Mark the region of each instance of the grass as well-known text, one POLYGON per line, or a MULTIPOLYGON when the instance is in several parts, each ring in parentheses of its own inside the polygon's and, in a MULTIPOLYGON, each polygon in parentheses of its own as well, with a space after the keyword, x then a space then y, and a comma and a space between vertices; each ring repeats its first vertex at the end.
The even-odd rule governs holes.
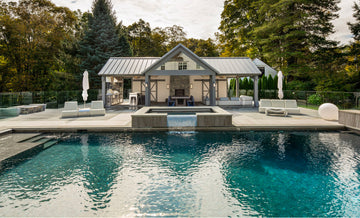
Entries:
POLYGON ((318 110, 319 106, 313 105, 297 105, 300 107, 309 109, 318 110))

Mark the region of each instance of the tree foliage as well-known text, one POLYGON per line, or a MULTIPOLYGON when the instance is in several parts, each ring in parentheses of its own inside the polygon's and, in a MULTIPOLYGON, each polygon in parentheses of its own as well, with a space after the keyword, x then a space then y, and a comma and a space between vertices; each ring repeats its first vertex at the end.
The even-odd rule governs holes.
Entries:
MULTIPOLYGON (((127 40, 125 36, 120 34, 110 0, 94 0, 92 10, 92 14, 88 14, 88 24, 83 38, 80 42, 80 55, 82 62, 80 66, 83 71, 88 70, 89 74, 90 88, 101 88, 101 81, 99 76, 97 75, 106 62, 111 57, 131 56, 132 54, 130 48, 127 44, 127 40)), ((81 76, 82 72, 78 74, 81 76)))
POLYGON ((253 58, 257 57, 265 61, 274 67, 282 70, 285 74, 288 82, 295 81, 305 82, 312 81, 312 72, 323 72, 324 69, 318 67, 318 63, 324 60, 316 54, 319 51, 333 50, 338 44, 327 37, 334 31, 332 20, 338 17, 336 13, 339 9, 337 5, 340 0, 323 0, 325 1, 306 0, 226 0, 224 6, 221 23, 219 28, 222 33, 219 37, 223 47, 222 56, 249 56, 253 58))
POLYGON ((72 40, 73 32, 73 26, 76 20, 75 14, 67 8, 57 6, 47 0, 21 0, 18 2, 2 2, 0 12, 0 40, 1 60, 0 64, 1 70, 0 91, 16 91, 57 89, 52 84, 59 79, 58 75, 61 74, 66 78, 66 72, 59 73, 64 66, 61 55, 65 46, 63 42, 72 40))

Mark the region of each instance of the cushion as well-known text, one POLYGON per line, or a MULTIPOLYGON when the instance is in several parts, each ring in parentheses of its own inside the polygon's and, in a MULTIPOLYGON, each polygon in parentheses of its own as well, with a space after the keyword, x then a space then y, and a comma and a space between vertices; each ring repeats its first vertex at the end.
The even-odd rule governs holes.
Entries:
POLYGON ((251 96, 241 95, 240 98, 241 100, 246 101, 252 101, 253 99, 253 97, 251 96))
POLYGON ((261 99, 260 102, 260 107, 272 107, 271 100, 265 99, 261 99))
POLYGON ((285 101, 283 100, 271 100, 272 107, 285 108, 285 101))
POLYGON ((103 101, 92 101, 91 104, 91 109, 103 109, 104 108, 103 105, 103 101))
POLYGON ((231 101, 238 101, 240 99, 237 97, 231 97, 231 101))
POLYGON ((76 101, 67 101, 66 103, 65 101, 64 110, 78 110, 78 102, 76 101))
POLYGON ((224 97, 220 97, 220 101, 228 101, 229 99, 230 98, 224 97))
POLYGON ((285 100, 285 107, 288 108, 297 108, 298 107, 297 104, 296 100, 285 100))

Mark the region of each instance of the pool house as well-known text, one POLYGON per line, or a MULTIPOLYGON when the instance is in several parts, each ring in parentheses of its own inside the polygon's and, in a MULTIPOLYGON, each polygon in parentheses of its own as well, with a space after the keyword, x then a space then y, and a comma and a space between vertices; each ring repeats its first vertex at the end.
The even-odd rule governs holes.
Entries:
MULTIPOLYGON (((258 66, 250 58, 244 57, 199 57, 183 45, 179 44, 174 48, 162 57, 111 57, 98 74, 102 79, 102 98, 106 106, 121 104, 124 98, 124 83, 130 85, 130 102, 134 96, 135 104, 141 104, 146 106, 173 101, 178 105, 186 105, 187 100, 191 98, 196 102, 200 102, 212 106, 216 105, 218 99, 223 99, 228 97, 228 79, 235 78, 248 77, 254 79, 254 106, 258 106, 258 78, 264 73, 262 68, 258 66)), ((237 82, 236 92, 236 96, 239 97, 239 88, 237 82)))

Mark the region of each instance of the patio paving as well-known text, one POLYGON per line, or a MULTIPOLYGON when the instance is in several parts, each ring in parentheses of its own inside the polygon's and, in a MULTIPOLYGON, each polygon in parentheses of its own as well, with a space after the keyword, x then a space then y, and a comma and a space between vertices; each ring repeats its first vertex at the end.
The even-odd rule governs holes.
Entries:
MULTIPOLYGON (((120 131, 133 130, 131 127, 131 115, 136 111, 127 109, 121 110, 107 110, 105 116, 89 117, 61 118, 61 113, 62 109, 46 109, 45 111, 37 113, 22 115, 16 117, 1 119, 0 122, 0 130, 12 129, 19 132, 44 131, 77 131, 81 130, 106 131, 120 131)), ((256 108, 241 108, 237 109, 231 108, 229 109, 224 109, 233 114, 233 127, 225 129, 234 130, 308 130, 333 130, 342 129, 345 127, 336 121, 327 121, 320 118, 317 114, 316 110, 301 108, 301 115, 290 115, 286 117, 276 116, 266 116, 265 114, 259 113, 256 108)))

